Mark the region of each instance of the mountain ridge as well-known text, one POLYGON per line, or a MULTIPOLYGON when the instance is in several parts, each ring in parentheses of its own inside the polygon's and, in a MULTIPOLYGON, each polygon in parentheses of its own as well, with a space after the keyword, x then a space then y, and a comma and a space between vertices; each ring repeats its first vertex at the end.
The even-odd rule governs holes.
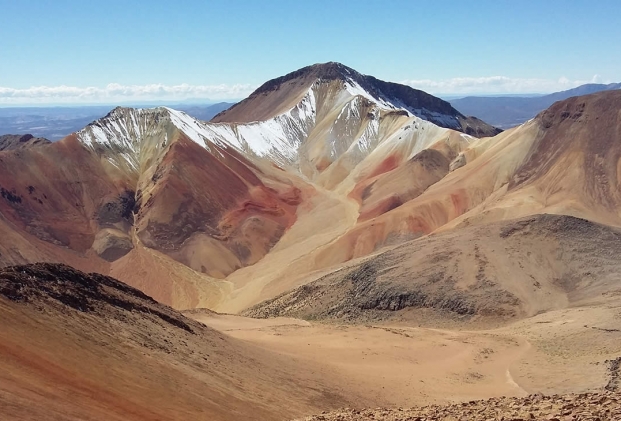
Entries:
POLYGON ((0 135, 0 151, 14 150, 19 149, 27 149, 33 147, 37 147, 46 145, 51 143, 51 141, 45 138, 39 137, 35 137, 31 134, 19 135, 14 135, 8 134, 6 135, 0 135))

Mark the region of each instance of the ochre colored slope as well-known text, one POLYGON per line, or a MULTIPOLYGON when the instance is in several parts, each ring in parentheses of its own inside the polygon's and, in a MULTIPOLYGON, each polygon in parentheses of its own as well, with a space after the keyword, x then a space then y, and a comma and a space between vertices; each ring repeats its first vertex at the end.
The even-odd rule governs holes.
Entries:
POLYGON ((248 166, 252 165, 239 155, 232 155, 229 150, 216 148, 214 152, 208 151, 189 139, 182 137, 174 142, 158 166, 152 179, 154 186, 150 188, 148 196, 142 196, 136 224, 137 235, 146 246, 163 252, 194 269, 218 277, 223 277, 240 267, 255 263, 276 243, 282 234, 295 220, 295 208, 301 199, 299 190, 293 186, 272 184, 268 189, 248 166))
POLYGON ((446 229, 466 220, 471 223, 509 219, 543 212, 572 215, 617 226, 621 225, 621 216, 618 211, 621 192, 618 186, 618 168, 621 151, 621 110, 610 105, 621 103, 621 93, 613 91, 581 98, 575 98, 556 105, 529 123, 490 139, 484 139, 473 144, 472 151, 466 150, 463 154, 467 163, 428 188, 425 192, 402 206, 358 226, 340 240, 335 249, 352 251, 343 258, 358 257, 373 251, 395 235, 416 235, 427 234, 439 228, 446 229))
POLYGON ((5 192, 0 199, 0 212, 6 220, 20 230, 28 232, 42 240, 83 253, 91 247, 98 227, 103 226, 126 229, 130 224, 134 180, 119 172, 115 171, 113 167, 107 168, 78 142, 76 138, 70 137, 46 147, 0 153, 0 190, 5 192))
POLYGON ((359 221, 370 219, 385 213, 422 194, 427 188, 441 179, 449 172, 450 161, 441 153, 433 149, 426 149, 416 155, 404 164, 393 170, 365 180, 357 184, 350 195, 361 203, 359 221))
POLYGON ((518 201, 520 194, 530 194, 536 197, 541 206, 554 213, 569 213, 618 226, 621 225, 621 145, 621 91, 617 90, 580 97, 575 97, 555 104, 535 118, 543 131, 529 151, 528 156, 509 184, 506 201, 518 201))

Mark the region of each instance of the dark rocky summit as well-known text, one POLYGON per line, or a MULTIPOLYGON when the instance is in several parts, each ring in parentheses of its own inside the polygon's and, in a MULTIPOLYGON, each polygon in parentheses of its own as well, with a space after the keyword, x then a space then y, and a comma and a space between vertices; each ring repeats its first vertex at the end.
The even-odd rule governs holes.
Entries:
POLYGON ((51 141, 47 139, 40 137, 35 137, 31 134, 19 135, 14 135, 9 134, 5 135, 0 135, 0 151, 10 150, 25 149, 46 145, 51 143, 51 141))

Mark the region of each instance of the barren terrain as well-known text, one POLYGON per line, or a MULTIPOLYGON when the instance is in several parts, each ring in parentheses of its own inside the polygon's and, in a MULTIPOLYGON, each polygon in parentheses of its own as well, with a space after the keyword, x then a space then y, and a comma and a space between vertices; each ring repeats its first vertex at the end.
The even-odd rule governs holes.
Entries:
MULTIPOLYGON (((471 330, 458 325, 432 328, 433 318, 427 318, 428 327, 399 323, 347 324, 311 322, 293 318, 255 319, 200 310, 187 311, 185 316, 110 278, 99 275, 87 275, 65 266, 44 264, 9 268, 0 271, 2 358, 0 362, 0 410, 14 420, 45 419, 57 420, 100 419, 139 420, 205 417, 212 419, 292 419, 339 408, 394 408, 449 404, 493 397, 524 397, 533 393, 558 394, 615 391, 619 388, 618 360, 621 353, 621 304, 617 298, 604 305, 588 305, 544 313, 500 328, 471 330)), ((393 414, 385 409, 381 413, 365 411, 362 416, 393 414)), ((407 412, 443 410, 435 407, 407 412)), ((358 412, 344 412, 354 420, 358 412)), ((438 326, 447 320, 436 318, 438 326)))
POLYGON ((40 264, 0 269, 0 353, 0 413, 5 420, 168 420, 199 419, 229 420, 248 419, 284 419, 362 401, 360 397, 344 392, 343 387, 320 374, 322 366, 303 364, 295 358, 285 357, 220 333, 188 318, 114 279, 95 274, 88 275, 63 265, 40 264))
POLYGON ((0 413, 10 419, 91 420, 286 420, 333 411, 310 419, 507 419, 616 419, 621 352, 621 90, 560 101, 525 124, 492 137, 476 138, 467 134, 496 134, 496 129, 457 114, 445 101, 400 85, 383 82, 335 63, 311 66, 268 82, 247 99, 207 124, 169 108, 143 109, 118 108, 80 131, 54 144, 0 151, 0 413), (576 412, 586 404, 597 406, 589 416, 576 412), (501 415, 489 411, 490 405, 505 407, 501 415), (398 407, 419 407, 399 413, 398 407))
MULTIPOLYGON (((621 303, 617 301, 604 307, 588 306, 575 309, 554 311, 497 329, 468 330, 458 326, 444 327, 413 327, 409 324, 390 323, 354 325, 347 324, 311 322, 285 318, 261 320, 226 315, 206 314, 192 316, 212 327, 236 338, 243 339, 269 350, 327 367, 326 372, 347 380, 347 390, 369 398, 364 407, 374 407, 373 401, 392 408, 466 401, 491 397, 511 396, 518 397, 530 394, 582 393, 587 391, 617 390, 615 373, 610 363, 621 355, 621 303)), ((446 324, 444 320, 437 319, 436 324, 446 324)))

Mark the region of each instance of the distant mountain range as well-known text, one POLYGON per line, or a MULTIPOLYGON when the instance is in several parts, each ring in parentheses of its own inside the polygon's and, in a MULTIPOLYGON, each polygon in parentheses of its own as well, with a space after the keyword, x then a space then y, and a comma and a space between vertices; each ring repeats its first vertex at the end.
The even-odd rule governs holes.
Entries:
POLYGON ((512 96, 494 97, 485 97, 471 96, 463 98, 449 100, 452 106, 464 114, 478 117, 490 124, 503 129, 514 127, 534 117, 540 112, 546 109, 556 102, 576 96, 586 95, 602 91, 621 89, 621 82, 611 84, 586 84, 572 89, 543 96, 523 97, 512 96))
MULTIPOLYGON (((35 136, 42 137, 55 141, 81 129, 88 124, 106 114, 114 107, 106 104, 106 106, 45 107, 20 107, 0 108, 0 134, 21 134, 30 133, 35 136)), ((222 111, 230 107, 233 103, 222 102, 220 103, 203 105, 191 104, 183 104, 175 105, 174 108, 183 111, 200 120, 209 120, 222 111)))

